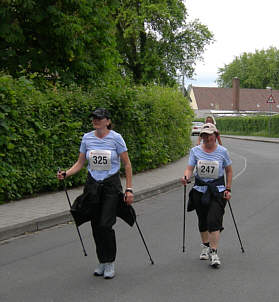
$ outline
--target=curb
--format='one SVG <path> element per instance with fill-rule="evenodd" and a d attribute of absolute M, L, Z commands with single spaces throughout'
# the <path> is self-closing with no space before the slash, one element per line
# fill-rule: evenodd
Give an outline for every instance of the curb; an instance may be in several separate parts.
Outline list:
<path fill-rule="evenodd" d="M 12 226 L 5 227 L 0 229 L 0 241 L 6 240 L 9 239 L 30 233 L 36 232 L 41 230 L 72 221 L 70 212 L 69 211 L 65 211 L 63 212 L 49 215 L 39 218 L 22 223 L 16 224 Z"/>
<path fill-rule="evenodd" d="M 12 226 L 5 227 L 0 229 L 0 242 L 6 240 L 10 239 L 14 237 L 18 237 L 26 234 L 35 232 L 55 226 L 62 224 L 68 223 L 73 221 L 72 217 L 69 211 L 65 211 L 58 213 L 49 215 L 22 223 L 16 224 Z M 149 189 L 145 189 L 135 193 L 134 202 L 138 202 L 140 201 L 171 190 L 180 186 L 181 186 L 180 179 L 176 179 L 157 186 L 153 187 Z"/>

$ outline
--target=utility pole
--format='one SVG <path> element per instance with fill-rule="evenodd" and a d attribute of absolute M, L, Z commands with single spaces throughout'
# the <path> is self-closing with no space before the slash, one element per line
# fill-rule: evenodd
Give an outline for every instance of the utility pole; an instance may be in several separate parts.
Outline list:
<path fill-rule="evenodd" d="M 268 127 L 269 131 L 268 129 L 269 136 L 271 136 L 271 124 L 272 108 L 272 104 L 275 103 L 272 93 L 272 87 L 266 87 L 266 89 L 270 89 L 270 95 L 267 100 L 267 102 L 269 105 L 270 116 L 269 117 L 269 123 Z"/>

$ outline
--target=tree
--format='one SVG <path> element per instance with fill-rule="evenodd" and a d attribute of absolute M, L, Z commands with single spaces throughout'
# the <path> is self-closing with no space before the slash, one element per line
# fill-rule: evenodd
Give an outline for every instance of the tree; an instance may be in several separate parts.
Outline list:
<path fill-rule="evenodd" d="M 112 13 L 114 0 L 109 1 L 85 0 L 2 0 L 0 4 L 0 69 L 6 70 L 15 77 L 20 70 L 24 69 L 31 73 L 37 72 L 54 81 L 59 78 L 64 82 L 69 83 L 74 81 L 78 83 L 85 83 L 91 79 L 100 79 L 108 73 L 115 71 L 120 60 L 115 43 L 115 28 Z"/>
<path fill-rule="evenodd" d="M 187 10 L 182 0 L 121 0 L 116 15 L 117 41 L 117 47 L 122 57 L 122 64 L 125 74 L 130 74 L 135 82 L 144 84 L 150 82 L 165 84 L 173 84 L 179 70 L 189 77 L 193 75 L 194 69 L 191 64 L 184 64 L 190 59 L 193 61 L 200 59 L 206 45 L 212 42 L 213 36 L 206 26 L 202 24 L 197 20 L 186 24 Z"/>
<path fill-rule="evenodd" d="M 53 81 L 59 80 L 67 84 L 74 82 L 84 84 L 94 81 L 104 82 L 121 74 L 126 78 L 132 78 L 135 83 L 152 83 L 171 84 L 175 83 L 177 72 L 182 71 L 184 75 L 191 77 L 194 71 L 194 65 L 187 63 L 189 59 L 193 62 L 201 57 L 205 47 L 212 41 L 213 37 L 209 30 L 197 20 L 187 23 L 187 10 L 182 0 L 36 0 L 1 0 L 0 5 L 0 70 L 8 71 L 12 76 L 18 76 L 19 72 L 33 73 Z"/>
<path fill-rule="evenodd" d="M 244 52 L 241 56 L 235 58 L 232 63 L 226 65 L 222 68 L 219 68 L 218 73 L 219 75 L 217 80 L 218 86 L 223 87 L 232 87 L 232 78 L 238 77 L 240 81 L 240 88 L 249 88 L 264 89 L 269 86 L 275 89 L 279 89 L 279 51 L 274 47 L 270 47 L 269 49 L 260 51 L 256 49 L 255 53 L 248 53 Z"/>

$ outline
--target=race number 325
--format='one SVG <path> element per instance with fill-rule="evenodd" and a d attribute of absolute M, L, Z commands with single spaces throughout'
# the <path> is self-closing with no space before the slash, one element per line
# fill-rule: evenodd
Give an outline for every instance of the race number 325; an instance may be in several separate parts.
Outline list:
<path fill-rule="evenodd" d="M 89 161 L 90 169 L 93 170 L 110 170 L 111 168 L 111 152 L 108 150 L 91 150 L 89 153 Z"/>
<path fill-rule="evenodd" d="M 97 165 L 95 164 L 104 165 L 102 164 L 106 165 L 108 161 L 107 158 L 107 156 L 99 156 L 101 155 L 97 156 L 93 155 L 92 158 L 92 159 L 93 164 Z"/>

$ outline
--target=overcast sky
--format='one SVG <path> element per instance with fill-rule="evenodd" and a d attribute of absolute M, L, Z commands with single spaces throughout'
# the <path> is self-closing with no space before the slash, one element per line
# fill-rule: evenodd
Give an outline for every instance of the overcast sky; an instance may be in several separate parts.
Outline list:
<path fill-rule="evenodd" d="M 192 82 L 192 86 L 217 87 L 216 81 L 218 68 L 224 67 L 224 65 L 232 62 L 236 56 L 238 56 L 245 52 L 250 52 L 254 53 L 256 49 L 259 50 L 266 49 L 272 46 L 279 48 L 279 36 L 278 32 L 279 26 L 279 0 L 267 0 L 263 1 L 251 0 L 236 0 L 232 1 L 224 0 L 186 0 L 186 7 L 188 11 L 188 20 L 199 19 L 201 24 L 205 24 L 214 35 L 216 42 L 208 46 L 204 54 L 204 62 L 197 63 L 195 80 L 187 79 L 186 87 Z"/>

